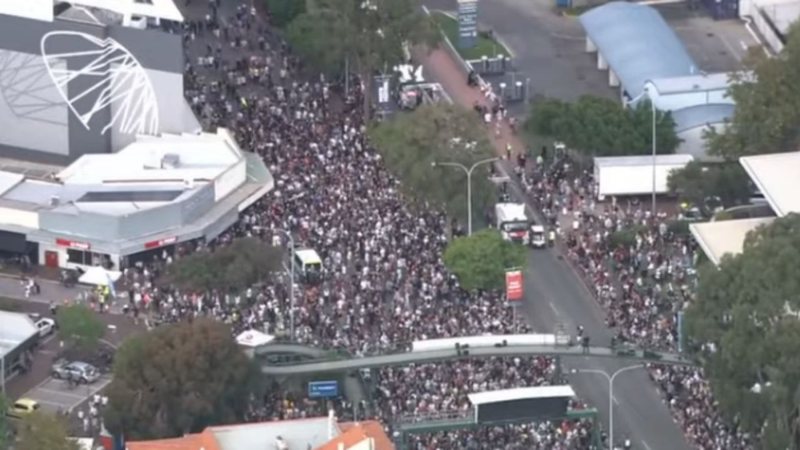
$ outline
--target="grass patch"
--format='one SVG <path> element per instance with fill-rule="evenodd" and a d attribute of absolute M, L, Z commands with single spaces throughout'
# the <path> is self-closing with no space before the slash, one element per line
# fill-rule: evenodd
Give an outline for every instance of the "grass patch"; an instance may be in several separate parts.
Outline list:
<path fill-rule="evenodd" d="M 465 60 L 473 60 L 480 59 L 484 56 L 492 57 L 502 55 L 509 56 L 508 50 L 485 32 L 479 32 L 476 44 L 473 48 L 467 49 L 462 49 L 458 48 L 458 43 L 459 37 L 457 20 L 441 11 L 432 11 L 431 16 L 459 53 Z"/>

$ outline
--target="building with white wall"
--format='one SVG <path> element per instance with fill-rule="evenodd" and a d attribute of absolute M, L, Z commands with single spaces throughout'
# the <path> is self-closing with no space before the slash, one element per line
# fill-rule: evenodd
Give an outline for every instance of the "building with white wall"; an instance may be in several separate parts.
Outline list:
<path fill-rule="evenodd" d="M 772 53 L 777 54 L 784 48 L 790 26 L 800 19 L 800 0 L 739 0 L 739 15 L 763 37 L 766 45 Z"/>
<path fill-rule="evenodd" d="M 102 264 L 118 268 L 126 257 L 196 239 L 212 239 L 236 222 L 240 212 L 267 193 L 274 186 L 273 178 L 258 155 L 242 151 L 227 130 L 221 129 L 214 133 L 150 136 L 143 136 L 117 153 L 85 155 L 63 170 L 44 179 L 33 179 L 17 173 L 0 172 L 0 251 L 24 254 L 34 261 L 50 267 L 82 267 Z"/>
<path fill-rule="evenodd" d="M 731 75 L 727 73 L 702 73 L 683 44 L 658 11 L 647 5 L 624 2 L 612 2 L 592 9 L 580 16 L 580 21 L 586 31 L 586 52 L 596 52 L 598 70 L 608 70 L 610 87 L 619 87 L 620 99 L 626 106 L 648 99 L 661 111 L 671 111 L 676 123 L 676 130 L 682 142 L 676 152 L 691 155 L 701 160 L 708 159 L 705 150 L 704 131 L 712 127 L 723 127 L 733 114 L 734 106 L 733 100 L 727 95 Z"/>

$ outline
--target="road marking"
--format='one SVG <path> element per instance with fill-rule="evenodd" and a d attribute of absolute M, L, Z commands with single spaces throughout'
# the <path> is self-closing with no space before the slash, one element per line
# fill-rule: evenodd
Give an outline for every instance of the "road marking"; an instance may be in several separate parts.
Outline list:
<path fill-rule="evenodd" d="M 54 406 L 60 408 L 67 406 L 66 404 L 58 402 L 36 398 L 33 398 L 36 402 L 41 404 Z"/>
<path fill-rule="evenodd" d="M 43 388 L 38 388 L 37 391 L 70 397 L 83 398 L 83 394 L 76 394 L 72 392 L 67 391 L 63 391 L 51 389 Z M 73 389 L 79 389 L 79 387 L 77 387 Z"/>
<path fill-rule="evenodd" d="M 558 319 L 561 315 L 552 301 L 551 301 L 547 303 L 549 304 L 548 305 L 553 312 L 556 316 Z"/>
<path fill-rule="evenodd" d="M 741 62 L 742 58 L 740 54 L 729 42 L 729 41 L 722 36 L 718 36 L 718 38 L 722 41 L 724 45 L 727 49 L 737 60 Z"/>
<path fill-rule="evenodd" d="M 620 404 L 619 400 L 618 400 L 615 395 L 613 398 L 612 396 L 612 399 L 615 405 L 619 406 Z"/>
<path fill-rule="evenodd" d="M 645 449 L 646 450 L 652 450 L 651 448 L 646 441 L 643 440 L 641 441 Z"/>
<path fill-rule="evenodd" d="M 75 403 L 68 408 L 68 410 L 72 410 L 78 406 L 86 401 L 95 394 L 105 388 L 109 384 L 113 381 L 110 378 L 105 380 L 99 380 L 93 385 L 94 389 L 90 389 L 86 397 Z"/>

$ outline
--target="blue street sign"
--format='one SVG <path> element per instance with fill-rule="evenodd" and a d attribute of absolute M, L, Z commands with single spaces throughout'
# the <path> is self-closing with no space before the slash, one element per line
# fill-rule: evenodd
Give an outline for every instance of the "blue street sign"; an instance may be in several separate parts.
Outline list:
<path fill-rule="evenodd" d="M 325 381 L 309 382 L 308 387 L 308 398 L 334 398 L 339 396 L 338 381 L 333 380 L 331 381 Z"/>
<path fill-rule="evenodd" d="M 459 41 L 456 44 L 459 48 L 464 49 L 474 47 L 477 41 L 478 27 L 477 28 L 478 16 L 478 5 L 477 0 L 459 0 L 458 9 Z"/>

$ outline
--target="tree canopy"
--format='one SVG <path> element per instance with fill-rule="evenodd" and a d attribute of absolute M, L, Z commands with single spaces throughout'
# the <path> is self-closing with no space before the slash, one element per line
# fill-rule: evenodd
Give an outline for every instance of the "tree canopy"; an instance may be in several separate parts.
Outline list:
<path fill-rule="evenodd" d="M 443 257 L 445 265 L 456 275 L 462 288 L 466 290 L 485 289 L 499 289 L 504 286 L 506 269 L 518 267 L 525 267 L 527 261 L 526 250 L 523 245 L 505 241 L 497 230 L 485 229 L 472 235 L 458 238 L 450 242 L 446 249 Z"/>
<path fill-rule="evenodd" d="M 232 338 L 229 326 L 216 321 L 201 319 L 193 322 L 165 326 L 127 340 L 120 348 L 115 357 L 112 382 L 107 391 L 109 402 L 104 419 L 109 431 L 123 432 L 126 437 L 140 439 L 172 437 L 191 432 L 198 432 L 210 425 L 234 423 L 243 419 L 250 396 L 257 391 L 257 370 Z"/>
<path fill-rule="evenodd" d="M 583 96 L 573 103 L 555 99 L 545 99 L 534 103 L 529 117 L 525 124 L 526 131 L 538 135 L 549 137 L 562 142 L 568 147 L 582 152 L 590 156 L 621 156 L 635 154 L 652 154 L 652 111 L 649 102 L 643 101 L 632 108 L 624 108 L 618 101 L 594 96 Z M 681 142 L 675 131 L 675 124 L 670 112 L 657 111 L 656 119 L 657 149 L 658 154 L 672 154 Z"/>
<path fill-rule="evenodd" d="M 687 200 L 696 205 L 702 205 L 706 198 L 713 196 L 719 197 L 723 205 L 728 207 L 747 202 L 750 196 L 749 178 L 741 166 L 736 162 L 713 164 L 706 165 L 698 161 L 692 161 L 685 168 L 672 172 L 668 179 L 668 186 L 671 191 L 678 194 L 683 200 Z"/>
<path fill-rule="evenodd" d="M 715 394 L 724 412 L 731 419 L 736 418 L 745 429 L 756 434 L 763 431 L 765 449 L 797 449 L 800 444 L 800 323 L 800 296 L 800 214 L 779 218 L 768 226 L 759 228 L 748 235 L 743 253 L 735 257 L 724 256 L 718 269 L 708 265 L 701 267 L 697 297 L 687 312 L 687 325 L 692 341 L 699 345 L 713 344 L 715 351 L 704 352 Z"/>
<path fill-rule="evenodd" d="M 166 275 L 166 280 L 186 290 L 197 291 L 214 289 L 227 290 L 239 290 L 244 289 L 264 279 L 268 272 L 281 271 L 283 258 L 283 249 L 270 246 L 256 238 L 241 238 L 228 245 L 209 252 L 197 252 L 177 260 L 169 266 Z"/>
<path fill-rule="evenodd" d="M 434 166 L 433 163 L 454 162 L 462 164 L 468 169 L 472 164 L 493 157 L 492 147 L 487 139 L 485 129 L 474 112 L 455 105 L 437 104 L 423 106 L 410 113 L 398 114 L 390 120 L 372 126 L 368 131 L 370 139 L 381 155 L 388 170 L 400 180 L 402 189 L 413 199 L 444 207 L 451 217 L 465 218 L 467 214 L 466 174 L 457 167 Z M 472 182 L 473 220 L 480 217 L 482 209 L 493 202 L 493 185 L 488 181 L 489 167 L 485 165 L 473 171 Z"/>
<path fill-rule="evenodd" d="M 359 74 L 366 86 L 364 98 L 365 112 L 368 111 L 373 72 L 390 68 L 404 60 L 403 51 L 404 45 L 426 44 L 432 46 L 441 38 L 432 20 L 422 12 L 419 0 L 315 0 L 306 12 L 298 16 L 286 29 L 287 40 L 298 53 L 315 68 L 330 74 L 341 72 L 347 59 L 352 71 Z"/>
<path fill-rule="evenodd" d="M 68 432 L 66 424 L 62 418 L 42 411 L 36 411 L 23 419 L 18 429 L 18 440 L 14 446 L 15 450 L 80 450 L 78 443 L 68 438 Z"/>
<path fill-rule="evenodd" d="M 90 351 L 96 348 L 100 340 L 105 335 L 106 327 L 104 323 L 93 310 L 84 305 L 77 304 L 67 306 L 58 308 L 56 315 L 59 338 L 76 349 L 83 351 Z"/>
<path fill-rule="evenodd" d="M 306 11 L 306 0 L 264 0 L 271 20 L 271 23 L 277 27 L 281 28 L 285 27 L 298 16 Z"/>
<path fill-rule="evenodd" d="M 797 82 L 800 77 L 800 24 L 796 23 L 789 32 L 784 50 L 775 57 L 767 57 L 760 48 L 754 50 L 745 61 L 745 70 L 733 75 L 733 83 L 729 90 L 729 94 L 736 104 L 734 115 L 727 128 L 710 132 L 708 136 L 709 153 L 733 161 L 742 156 L 766 153 L 796 151 L 800 146 L 800 86 Z"/>

